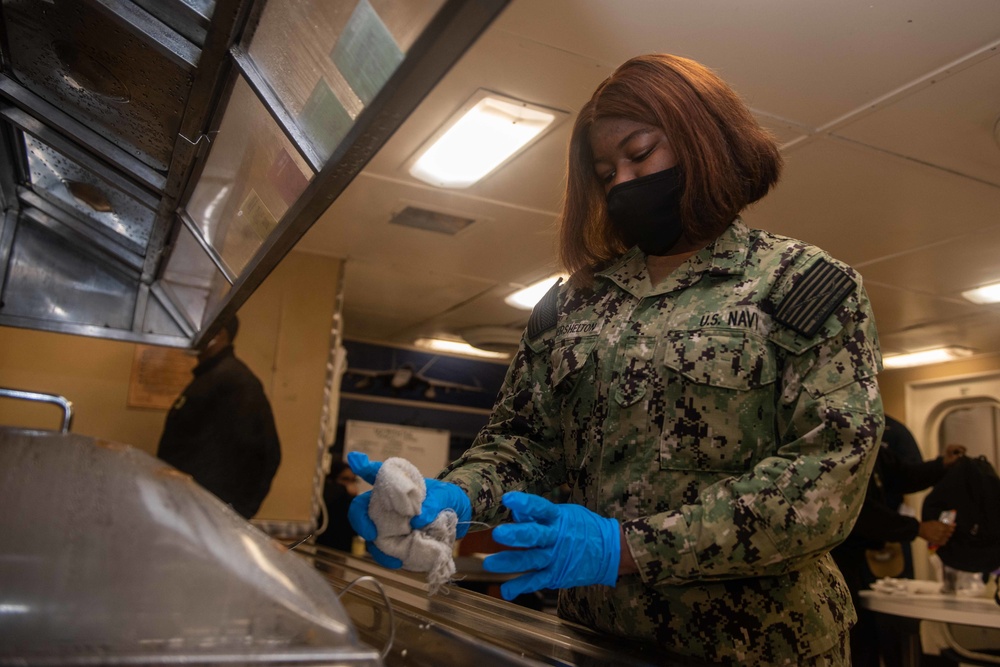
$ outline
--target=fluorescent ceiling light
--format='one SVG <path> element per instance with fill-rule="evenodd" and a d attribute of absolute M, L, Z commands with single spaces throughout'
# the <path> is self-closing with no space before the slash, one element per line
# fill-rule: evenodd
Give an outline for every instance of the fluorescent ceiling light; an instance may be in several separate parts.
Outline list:
<path fill-rule="evenodd" d="M 480 90 L 417 152 L 418 157 L 408 171 L 413 177 L 433 185 L 446 188 L 466 188 L 486 176 L 538 138 L 559 119 L 564 118 L 567 113 L 534 105 L 486 91 Z"/>
<path fill-rule="evenodd" d="M 489 351 L 480 349 L 463 342 L 436 338 L 421 338 L 414 341 L 415 346 L 434 351 L 488 358 L 505 359 L 510 357 L 505 353 Z"/>
<path fill-rule="evenodd" d="M 986 285 L 970 290 L 962 292 L 963 297 L 972 302 L 979 304 L 984 304 L 1000 302 L 1000 282 Z"/>
<path fill-rule="evenodd" d="M 560 278 L 566 279 L 565 274 L 558 274 L 542 280 L 509 295 L 505 298 L 505 302 L 509 305 L 516 308 L 524 310 L 531 310 L 534 306 L 545 294 L 554 283 Z"/>
<path fill-rule="evenodd" d="M 950 346 L 949 347 L 935 348 L 906 354 L 888 355 L 883 358 L 883 362 L 886 369 L 900 368 L 931 364 L 954 360 L 971 356 L 973 351 L 965 348 Z"/>

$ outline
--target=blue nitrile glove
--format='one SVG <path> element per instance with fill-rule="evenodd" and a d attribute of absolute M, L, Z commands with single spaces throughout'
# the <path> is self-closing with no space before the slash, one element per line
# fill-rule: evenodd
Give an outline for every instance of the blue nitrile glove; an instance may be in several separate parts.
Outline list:
<path fill-rule="evenodd" d="M 410 523 L 414 529 L 419 529 L 431 524 L 442 510 L 449 509 L 455 512 L 458 518 L 456 529 L 456 540 L 464 537 L 468 531 L 471 518 L 471 503 L 465 491 L 455 484 L 425 477 L 426 496 L 421 508 L 421 513 L 412 519 Z"/>
<path fill-rule="evenodd" d="M 484 569 L 491 572 L 506 573 L 527 572 L 521 576 L 501 585 L 501 594 L 507 600 L 511 600 L 524 593 L 545 589 L 554 589 L 597 584 L 614 586 L 617 581 L 621 546 L 618 520 L 602 517 L 580 505 L 570 504 L 555 504 L 539 496 L 520 492 L 507 492 L 502 499 L 503 504 L 510 509 L 516 522 L 495 527 L 492 539 L 503 545 L 525 549 L 521 551 L 505 551 L 486 557 L 483 562 Z"/>
<path fill-rule="evenodd" d="M 456 528 L 456 538 L 461 538 L 467 533 L 471 516 L 471 504 L 465 492 L 457 485 L 434 479 L 425 478 L 426 496 L 421 508 L 421 513 L 410 520 L 411 528 L 420 529 L 433 522 L 442 510 L 451 509 L 457 514 L 459 523 Z M 377 529 L 368 514 L 372 491 L 368 491 L 352 499 L 347 518 L 357 534 L 365 540 L 367 549 L 377 563 L 392 570 L 402 567 L 402 562 L 397 558 L 387 555 L 376 547 L 374 543 L 377 537 Z M 377 474 L 383 463 L 370 461 L 366 454 L 357 451 L 348 453 L 347 459 L 352 471 L 368 483 L 374 485 Z"/>
<path fill-rule="evenodd" d="M 368 513 L 371 497 L 371 490 L 354 497 L 348 511 L 348 519 L 355 532 L 365 540 L 367 549 L 377 564 L 390 569 L 398 569 L 402 567 L 402 560 L 386 554 L 376 547 L 374 543 L 377 536 L 377 528 L 370 518 Z M 370 484 L 374 484 L 377 474 L 383 463 L 370 461 L 365 453 L 351 451 L 348 455 L 348 463 L 354 473 Z"/>

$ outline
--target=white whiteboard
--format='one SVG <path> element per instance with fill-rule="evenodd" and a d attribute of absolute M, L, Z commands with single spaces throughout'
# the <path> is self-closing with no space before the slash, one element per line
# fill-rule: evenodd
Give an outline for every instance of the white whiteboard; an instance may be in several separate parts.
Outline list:
<path fill-rule="evenodd" d="M 371 461 L 383 461 L 390 457 L 401 457 L 412 463 L 424 476 L 433 478 L 448 464 L 450 432 L 446 430 L 404 426 L 347 419 L 345 432 L 344 461 L 351 450 L 366 453 Z M 359 485 L 362 491 L 371 487 L 359 479 Z"/>

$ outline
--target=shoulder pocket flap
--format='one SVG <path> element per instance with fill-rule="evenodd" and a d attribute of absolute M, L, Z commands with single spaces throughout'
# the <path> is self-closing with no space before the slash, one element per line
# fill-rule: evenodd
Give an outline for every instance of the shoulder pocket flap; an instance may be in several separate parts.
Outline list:
<path fill-rule="evenodd" d="M 767 343 L 763 338 L 740 331 L 700 331 L 670 332 L 666 337 L 665 365 L 696 383 L 737 390 L 746 390 L 773 383 L 777 377 L 774 355 L 770 353 Z"/>

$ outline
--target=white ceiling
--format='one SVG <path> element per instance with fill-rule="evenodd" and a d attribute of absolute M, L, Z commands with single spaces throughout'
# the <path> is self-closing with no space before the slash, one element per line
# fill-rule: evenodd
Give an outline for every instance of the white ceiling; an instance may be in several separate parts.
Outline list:
<path fill-rule="evenodd" d="M 1000 150 L 995 127 L 1000 117 L 1000 0 L 712 0 L 515 0 L 447 75 L 355 181 L 305 236 L 297 249 L 346 258 L 344 322 L 346 336 L 410 345 L 418 335 L 459 336 L 464 329 L 480 326 L 524 328 L 528 314 L 505 305 L 502 298 L 519 287 L 556 272 L 555 231 L 565 172 L 565 152 L 572 123 L 568 120 L 489 177 L 466 190 L 448 191 L 427 186 L 408 176 L 404 165 L 427 137 L 480 87 L 574 113 L 615 66 L 637 53 L 668 52 L 699 60 L 728 80 L 781 143 L 787 166 L 776 190 L 743 216 L 749 224 L 815 243 L 861 271 L 873 305 L 884 354 L 942 345 L 962 345 L 983 353 L 1000 352 L 1000 306 L 976 306 L 962 299 L 959 292 L 1000 278 Z M 472 217 L 477 221 L 454 236 L 389 224 L 392 214 L 409 205 Z"/>

